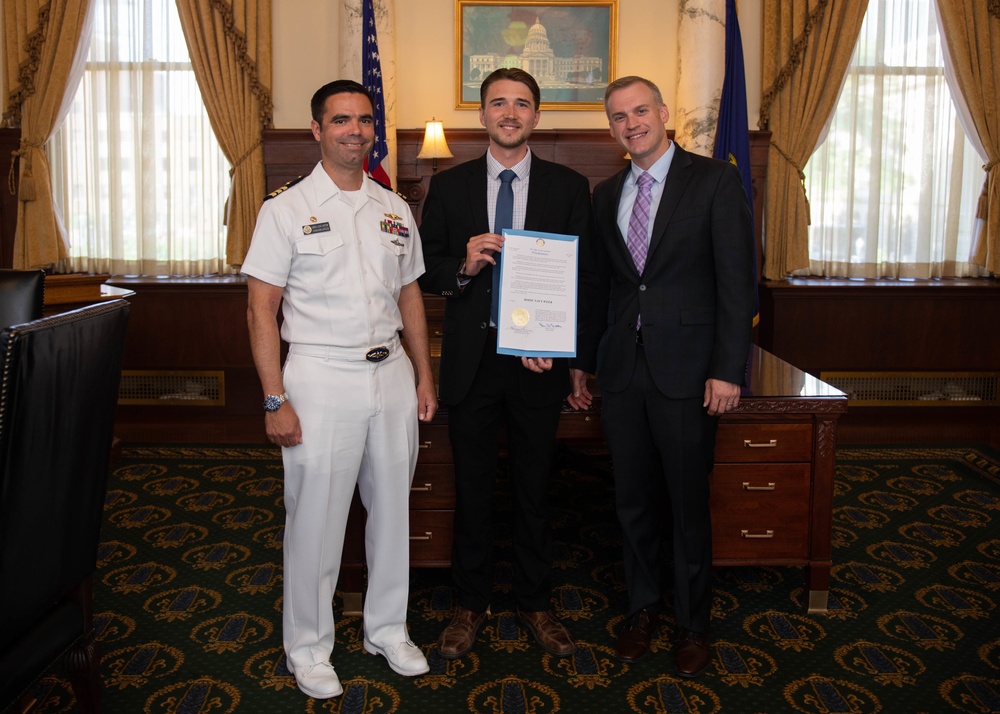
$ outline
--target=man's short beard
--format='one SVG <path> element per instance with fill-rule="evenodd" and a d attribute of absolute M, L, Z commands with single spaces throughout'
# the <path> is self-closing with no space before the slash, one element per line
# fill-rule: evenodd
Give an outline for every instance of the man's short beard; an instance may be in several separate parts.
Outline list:
<path fill-rule="evenodd" d="M 522 129 L 522 133 L 514 140 L 508 139 L 497 132 L 493 131 L 488 132 L 490 139 L 497 145 L 505 149 L 512 149 L 517 148 L 527 143 L 529 132 L 524 132 Z"/>

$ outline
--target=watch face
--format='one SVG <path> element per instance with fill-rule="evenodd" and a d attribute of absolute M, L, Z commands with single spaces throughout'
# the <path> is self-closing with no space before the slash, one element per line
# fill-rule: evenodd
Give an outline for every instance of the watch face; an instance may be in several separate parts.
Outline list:
<path fill-rule="evenodd" d="M 283 401 L 279 396 L 269 395 L 265 398 L 264 407 L 265 411 L 272 412 L 277 410 L 282 405 Z"/>

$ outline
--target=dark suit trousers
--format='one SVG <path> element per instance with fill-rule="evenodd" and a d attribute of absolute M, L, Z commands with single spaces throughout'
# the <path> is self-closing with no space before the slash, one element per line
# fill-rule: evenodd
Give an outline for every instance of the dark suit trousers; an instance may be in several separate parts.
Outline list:
<path fill-rule="evenodd" d="M 711 527 L 709 507 L 709 477 L 713 464 L 717 418 L 708 416 L 701 396 L 695 399 L 669 399 L 654 386 L 643 348 L 638 348 L 632 381 L 622 393 L 602 393 L 602 423 L 613 461 L 617 512 L 623 535 L 624 567 L 631 613 L 647 607 L 658 608 L 662 599 L 660 545 L 667 502 L 660 497 L 665 483 L 673 521 L 674 610 L 677 626 L 705 634 L 709 629 L 711 605 Z"/>
<path fill-rule="evenodd" d="M 515 562 L 513 592 L 517 606 L 526 611 L 550 610 L 552 546 L 547 500 L 561 401 L 541 406 L 525 404 L 517 372 L 526 369 L 517 357 L 495 354 L 495 337 L 488 341 L 469 394 L 460 403 L 448 406 L 450 436 L 455 464 L 456 500 L 452 570 L 460 605 L 475 612 L 484 611 L 491 603 L 494 576 L 493 551 L 494 536 L 492 513 L 498 463 L 498 439 L 502 423 L 507 433 L 508 470 L 513 512 L 511 538 Z"/>

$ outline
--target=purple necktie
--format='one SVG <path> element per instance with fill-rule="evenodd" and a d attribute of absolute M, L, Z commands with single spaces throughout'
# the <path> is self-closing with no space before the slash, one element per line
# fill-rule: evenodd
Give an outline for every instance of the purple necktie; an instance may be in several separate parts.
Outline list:
<path fill-rule="evenodd" d="M 642 274 L 646 260 L 648 248 L 648 225 L 651 203 L 651 186 L 654 180 L 650 174 L 644 172 L 637 178 L 638 192 L 633 207 L 628 226 L 627 245 L 638 273 Z"/>

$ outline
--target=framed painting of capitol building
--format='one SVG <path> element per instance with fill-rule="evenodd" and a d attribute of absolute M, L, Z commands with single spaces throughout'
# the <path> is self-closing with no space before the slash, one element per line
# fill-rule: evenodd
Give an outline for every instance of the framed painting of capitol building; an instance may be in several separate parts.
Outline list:
<path fill-rule="evenodd" d="M 547 3 L 485 0 L 456 0 L 455 19 L 457 108 L 477 109 L 480 105 L 479 89 L 483 79 L 499 67 L 517 67 L 529 72 L 538 82 L 541 92 L 541 109 L 601 109 L 605 88 L 616 76 L 618 0 L 602 0 L 556 1 Z"/>

